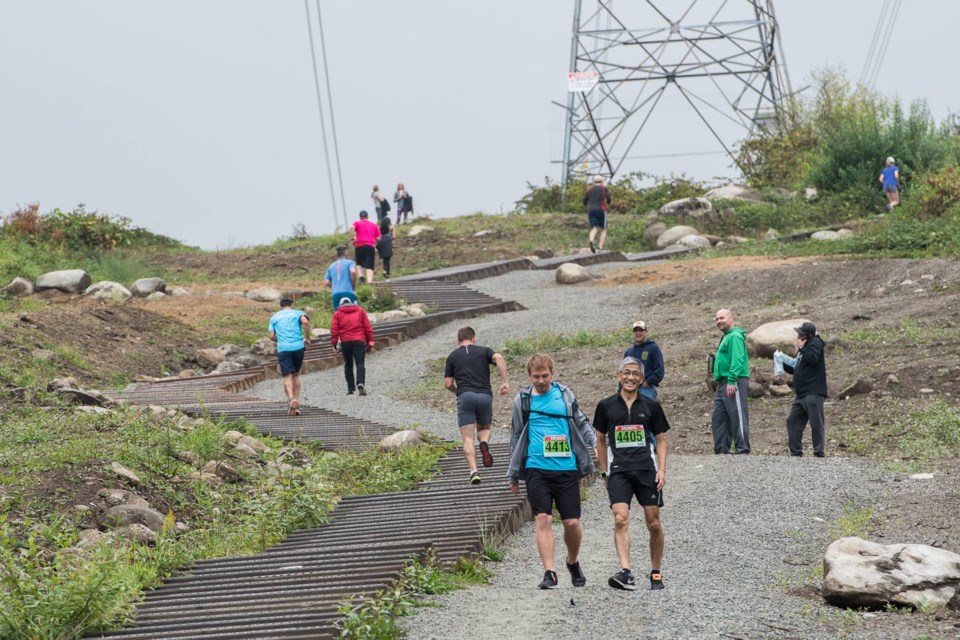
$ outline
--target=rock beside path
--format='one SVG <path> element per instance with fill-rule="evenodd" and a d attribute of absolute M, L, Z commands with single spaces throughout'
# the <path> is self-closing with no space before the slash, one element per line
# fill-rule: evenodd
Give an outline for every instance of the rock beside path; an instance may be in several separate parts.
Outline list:
<path fill-rule="evenodd" d="M 824 556 L 824 577 L 821 592 L 826 601 L 837 606 L 879 608 L 889 604 L 912 607 L 945 606 L 954 597 L 960 582 L 960 554 L 927 545 L 913 544 L 882 545 L 855 537 L 846 537 L 829 544 Z"/>
<path fill-rule="evenodd" d="M 589 274 L 584 266 L 574 263 L 563 263 L 556 269 L 555 276 L 556 282 L 560 284 L 576 284 L 590 280 Z"/>
<path fill-rule="evenodd" d="M 37 292 L 54 289 L 67 293 L 80 293 L 92 284 L 92 279 L 84 270 L 77 269 L 48 272 L 38 277 L 34 288 Z"/>

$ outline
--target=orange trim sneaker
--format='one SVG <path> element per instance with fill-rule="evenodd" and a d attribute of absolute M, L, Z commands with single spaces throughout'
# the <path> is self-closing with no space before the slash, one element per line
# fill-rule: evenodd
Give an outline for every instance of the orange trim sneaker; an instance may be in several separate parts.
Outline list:
<path fill-rule="evenodd" d="M 662 573 L 658 570 L 653 570 L 650 575 L 650 585 L 651 590 L 661 590 L 665 588 L 662 578 Z"/>

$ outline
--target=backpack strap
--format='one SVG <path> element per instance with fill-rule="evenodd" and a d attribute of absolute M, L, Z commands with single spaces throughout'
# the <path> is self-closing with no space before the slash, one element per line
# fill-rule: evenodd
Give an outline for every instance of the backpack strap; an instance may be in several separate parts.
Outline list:
<path fill-rule="evenodd" d="M 532 403 L 531 396 L 528 390 L 525 390 L 520 392 L 521 408 L 522 422 L 524 429 L 528 426 Z"/>

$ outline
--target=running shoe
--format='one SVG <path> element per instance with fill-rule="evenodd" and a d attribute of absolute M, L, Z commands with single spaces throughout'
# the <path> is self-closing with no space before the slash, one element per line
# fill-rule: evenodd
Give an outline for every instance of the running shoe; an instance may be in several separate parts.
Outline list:
<path fill-rule="evenodd" d="M 555 571 L 546 570 L 544 574 L 543 580 L 539 583 L 538 588 L 542 590 L 549 589 L 553 589 L 557 587 L 558 583 L 558 577 Z"/>
<path fill-rule="evenodd" d="M 589 246 L 591 253 L 596 254 L 597 252 L 596 248 L 593 241 L 592 240 L 589 242 Z"/>
<path fill-rule="evenodd" d="M 469 481 L 471 485 L 476 485 L 481 483 L 481 478 L 477 470 L 470 473 Z"/>
<path fill-rule="evenodd" d="M 572 564 L 567 563 L 566 566 L 571 576 L 573 587 L 584 587 L 586 584 L 586 578 L 580 566 L 580 562 Z"/>
<path fill-rule="evenodd" d="M 624 568 L 608 580 L 609 587 L 610 586 L 617 589 L 628 590 L 636 590 L 636 582 L 634 577 L 629 569 Z"/>
<path fill-rule="evenodd" d="M 359 396 L 366 396 L 367 394 L 363 383 L 357 385 L 357 392 Z"/>
<path fill-rule="evenodd" d="M 488 443 L 482 440 L 479 445 L 481 453 L 483 465 L 485 467 L 491 467 L 493 464 L 493 458 L 491 452 L 490 454 Z"/>
<path fill-rule="evenodd" d="M 657 570 L 653 570 L 650 575 L 650 585 L 651 590 L 661 590 L 665 588 L 662 578 L 662 574 Z"/>
<path fill-rule="evenodd" d="M 354 391 L 352 390 L 348 390 L 347 394 L 345 395 L 353 395 L 354 393 Z"/>

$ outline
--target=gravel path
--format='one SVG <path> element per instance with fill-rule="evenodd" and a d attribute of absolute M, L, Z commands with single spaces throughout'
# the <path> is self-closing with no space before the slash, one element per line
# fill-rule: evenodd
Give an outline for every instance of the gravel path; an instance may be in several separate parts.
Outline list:
<path fill-rule="evenodd" d="M 490 565 L 495 572 L 491 586 L 458 591 L 435 599 L 441 608 L 421 608 L 416 616 L 401 621 L 412 639 L 484 638 L 701 638 L 831 637 L 836 633 L 822 623 L 835 615 L 822 610 L 821 601 L 788 594 L 788 586 L 810 582 L 829 536 L 829 528 L 848 504 L 871 504 L 890 486 L 891 476 L 858 461 L 836 458 L 675 456 L 668 459 L 668 479 L 662 516 L 667 538 L 663 569 L 666 591 L 618 592 L 606 586 L 606 579 L 618 569 L 612 538 L 612 521 L 605 493 L 599 485 L 589 490 L 583 513 L 584 537 L 581 562 L 588 579 L 587 588 L 574 590 L 565 574 L 558 589 L 544 593 L 535 588 L 542 575 L 531 522 L 504 542 L 505 561 Z M 528 271 L 511 273 L 468 285 L 492 295 L 521 302 L 529 310 L 470 319 L 481 343 L 496 348 L 505 340 L 547 332 L 570 333 L 578 330 L 619 329 L 643 306 L 643 288 L 563 288 L 553 284 L 553 272 Z M 426 376 L 426 360 L 447 355 L 456 345 L 454 332 L 464 321 L 457 321 L 375 354 L 368 359 L 368 397 L 346 396 L 341 368 L 303 376 L 303 402 L 394 426 L 415 425 L 448 439 L 456 437 L 453 415 L 388 397 L 419 382 Z M 635 507 L 631 522 L 633 571 L 640 577 L 649 571 L 647 536 L 641 511 Z M 275 380 L 254 387 L 249 394 L 282 400 L 281 385 Z M 622 264 L 591 266 L 591 273 L 623 268 Z M 526 381 L 513 371 L 512 390 Z M 558 540 L 557 555 L 562 568 L 563 544 Z M 507 436 L 495 430 L 494 439 Z"/>
<path fill-rule="evenodd" d="M 668 476 L 662 520 L 667 540 L 662 570 L 667 589 L 659 592 L 647 591 L 645 574 L 650 570 L 648 539 L 641 511 L 634 507 L 631 519 L 631 557 L 640 588 L 632 593 L 610 589 L 605 581 L 619 569 L 613 544 L 613 521 L 602 484 L 590 489 L 583 507 L 584 538 L 580 561 L 589 582 L 585 588 L 573 589 L 562 564 L 565 553 L 558 526 L 554 527 L 561 581 L 558 589 L 546 592 L 535 589 L 543 574 L 536 550 L 534 525 L 530 523 L 506 542 L 503 562 L 489 564 L 495 573 L 490 586 L 457 591 L 431 600 L 441 607 L 419 609 L 417 615 L 401 622 L 413 639 L 500 638 L 604 639 L 609 638 L 800 638 L 834 637 L 835 632 L 820 625 L 819 601 L 788 594 L 788 585 L 810 582 L 833 523 L 848 501 L 863 505 L 876 495 L 880 475 L 851 460 L 803 458 L 684 456 L 668 459 Z"/>

